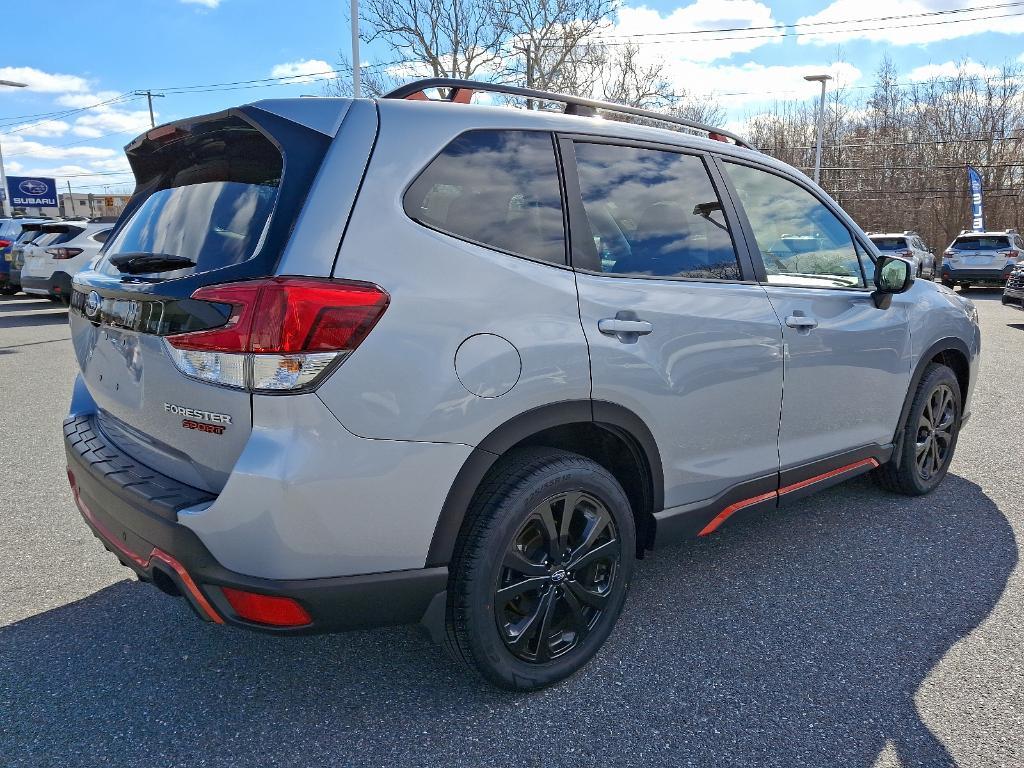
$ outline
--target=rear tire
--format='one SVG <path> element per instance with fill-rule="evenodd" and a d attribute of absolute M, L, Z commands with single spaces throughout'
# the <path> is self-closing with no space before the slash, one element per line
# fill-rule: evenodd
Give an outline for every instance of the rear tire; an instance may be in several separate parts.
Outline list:
<path fill-rule="evenodd" d="M 961 292 L 965 292 L 969 290 L 970 289 L 972 284 L 968 282 L 969 283 L 960 283 L 960 286 Z"/>
<path fill-rule="evenodd" d="M 874 477 L 883 488 L 901 494 L 915 496 L 928 494 L 944 479 L 956 448 L 962 412 L 962 397 L 958 381 L 952 370 L 944 365 L 932 363 L 927 368 L 916 390 L 907 419 L 902 429 L 899 452 L 894 454 L 886 464 L 875 470 Z"/>
<path fill-rule="evenodd" d="M 521 691 L 535 690 L 568 678 L 588 662 L 609 636 L 621 611 L 632 574 L 636 549 L 634 520 L 628 499 L 619 483 L 604 467 L 582 456 L 557 449 L 533 448 L 514 451 L 502 459 L 483 481 L 472 502 L 451 563 L 446 622 L 446 647 L 450 653 L 497 687 Z"/>

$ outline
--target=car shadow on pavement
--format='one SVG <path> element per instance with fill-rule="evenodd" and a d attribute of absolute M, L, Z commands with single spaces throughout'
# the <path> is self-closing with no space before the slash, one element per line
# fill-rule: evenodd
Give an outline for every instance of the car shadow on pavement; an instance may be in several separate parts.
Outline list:
<path fill-rule="evenodd" d="M 905 767 L 954 765 L 947 749 L 921 720 L 913 698 L 929 672 L 950 648 L 983 620 L 999 599 L 1019 556 L 1008 520 L 977 485 L 952 475 L 931 497 L 910 499 L 884 493 L 862 478 L 781 511 L 727 526 L 714 536 L 660 552 L 641 561 L 626 610 L 604 651 L 584 671 L 561 685 L 528 696 L 493 691 L 450 661 L 414 627 L 301 638 L 282 638 L 201 624 L 185 606 L 147 585 L 121 581 L 82 600 L 0 628 L 0 750 L 14 765 L 179 764 L 371 765 L 470 765 L 535 766 L 648 765 L 871 766 L 888 743 Z"/>

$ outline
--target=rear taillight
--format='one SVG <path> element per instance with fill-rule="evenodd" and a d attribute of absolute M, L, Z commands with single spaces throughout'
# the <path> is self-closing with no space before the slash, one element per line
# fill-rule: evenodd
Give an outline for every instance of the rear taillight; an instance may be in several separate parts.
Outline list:
<path fill-rule="evenodd" d="M 54 259 L 61 260 L 74 258 L 83 252 L 81 248 L 74 248 L 58 247 L 54 248 L 46 249 L 46 253 L 50 255 Z"/>
<path fill-rule="evenodd" d="M 1011 260 L 1017 260 L 1019 257 L 1019 252 L 1016 250 L 1008 250 L 1006 251 L 1000 252 L 1000 255 L 1005 257 Z"/>
<path fill-rule="evenodd" d="M 190 377 L 216 384 L 259 392 L 301 391 L 314 386 L 328 370 L 339 364 L 359 346 L 387 308 L 389 295 L 376 285 L 351 281 L 285 277 L 205 287 L 194 292 L 191 298 L 230 306 L 228 322 L 216 328 L 165 337 L 168 350 L 178 369 Z"/>
<path fill-rule="evenodd" d="M 9 240 L 0 238 L 0 248 L 5 248 L 11 245 L 11 241 Z"/>
<path fill-rule="evenodd" d="M 905 251 L 900 251 L 895 254 L 906 258 L 912 256 L 912 251 L 910 250 L 903 250 Z"/>

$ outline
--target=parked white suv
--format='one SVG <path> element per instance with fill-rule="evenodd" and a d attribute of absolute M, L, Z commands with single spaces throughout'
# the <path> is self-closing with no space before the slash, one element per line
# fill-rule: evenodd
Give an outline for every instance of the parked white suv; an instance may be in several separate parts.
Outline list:
<path fill-rule="evenodd" d="M 959 234 L 945 251 L 941 272 L 941 279 L 944 285 L 951 288 L 958 285 L 965 290 L 974 285 L 1004 286 L 1014 268 L 1024 256 L 1024 240 L 1015 229 L 977 232 L 965 230 Z"/>
<path fill-rule="evenodd" d="M 870 240 L 880 252 L 889 255 L 894 255 L 909 259 L 914 263 L 916 276 L 934 280 L 935 274 L 935 256 L 916 232 L 907 230 L 901 233 L 869 233 Z"/>
<path fill-rule="evenodd" d="M 412 84 L 377 100 L 307 99 L 265 101 L 155 128 L 126 147 L 138 187 L 93 268 L 76 274 L 69 321 L 80 371 L 64 429 L 69 479 L 82 515 L 107 548 L 142 578 L 186 600 L 204 620 L 287 635 L 421 620 L 451 652 L 497 686 L 535 689 L 573 674 L 603 645 L 619 615 L 637 556 L 664 543 L 716 533 L 741 516 L 767 514 L 812 491 L 872 470 L 887 488 L 913 495 L 929 493 L 946 475 L 977 375 L 980 337 L 974 305 L 936 284 L 915 280 L 909 260 L 876 255 L 863 232 L 807 177 L 722 130 L 655 113 L 513 87 L 436 79 Z M 474 89 L 566 104 L 574 114 L 459 104 Z M 595 108 L 665 120 L 719 139 L 577 114 Z M 427 88 L 443 88 L 454 104 L 423 99 Z"/>
<path fill-rule="evenodd" d="M 21 270 L 21 286 L 24 293 L 50 297 L 55 300 L 70 301 L 72 277 L 91 262 L 97 256 L 113 225 L 109 223 L 68 222 L 42 225 L 43 235 L 34 242 L 24 247 L 24 263 Z"/>

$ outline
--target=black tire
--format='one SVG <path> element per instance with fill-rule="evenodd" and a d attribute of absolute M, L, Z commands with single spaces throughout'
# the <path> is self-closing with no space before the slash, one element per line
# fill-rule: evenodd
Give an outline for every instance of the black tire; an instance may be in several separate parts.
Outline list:
<path fill-rule="evenodd" d="M 928 494 L 941 483 L 946 474 L 956 448 L 962 412 L 962 397 L 958 381 L 952 370 L 944 365 L 931 363 L 925 371 L 915 393 L 902 433 L 899 452 L 894 454 L 886 464 L 874 471 L 875 478 L 883 488 L 901 494 L 915 496 Z"/>
<path fill-rule="evenodd" d="M 1001 298 L 1001 302 L 1004 306 L 1005 305 L 1009 304 L 1010 302 L 1009 298 L 1004 294 Z"/>
<path fill-rule="evenodd" d="M 955 283 L 955 282 L 943 279 L 941 282 L 943 286 L 948 287 L 946 288 L 954 289 L 956 284 Z"/>
<path fill-rule="evenodd" d="M 965 292 L 969 290 L 970 289 L 972 284 L 968 282 L 964 282 L 966 283 L 960 283 L 960 286 L 961 292 Z"/>
<path fill-rule="evenodd" d="M 450 567 L 445 644 L 450 653 L 497 687 L 521 691 L 536 690 L 565 679 L 585 665 L 607 639 L 621 611 L 632 574 L 636 551 L 634 519 L 627 496 L 612 474 L 591 459 L 558 449 L 535 448 L 512 451 L 489 472 L 471 503 Z M 567 528 L 564 524 L 567 504 L 573 505 Z"/>

